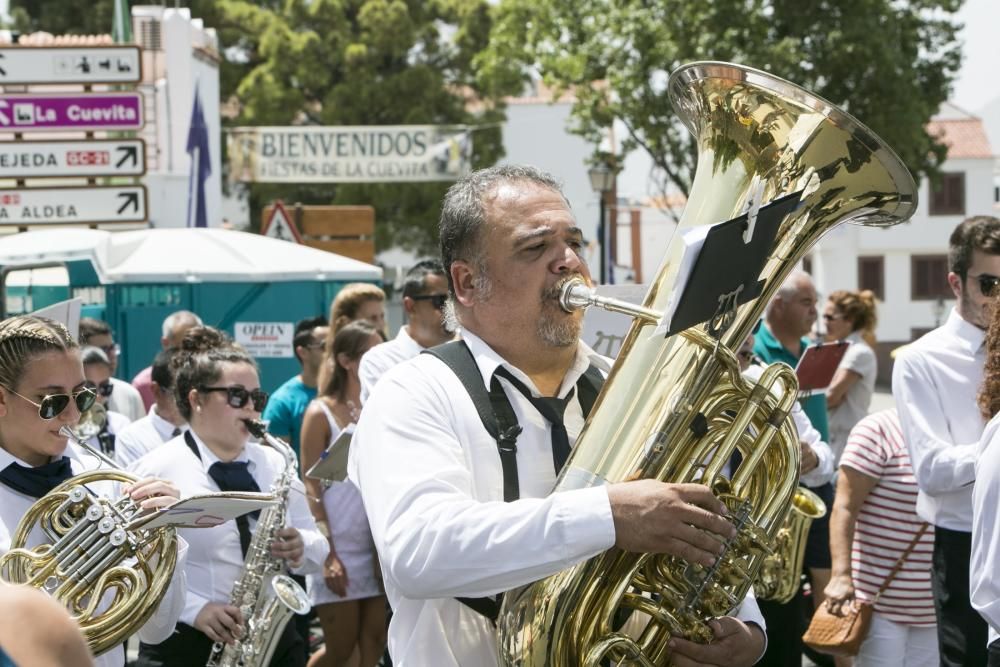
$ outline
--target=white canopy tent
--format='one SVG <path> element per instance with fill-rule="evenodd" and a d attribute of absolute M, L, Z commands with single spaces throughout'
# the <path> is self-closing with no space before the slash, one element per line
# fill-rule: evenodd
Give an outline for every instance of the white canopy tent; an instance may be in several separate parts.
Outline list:
<path fill-rule="evenodd" d="M 117 232 L 98 230 L 64 228 L 32 231 L 0 237 L 0 267 L 7 269 L 19 266 L 47 264 L 90 259 L 102 284 L 180 282 L 370 281 L 382 279 L 382 268 L 313 248 L 254 234 L 220 229 L 152 229 Z"/>

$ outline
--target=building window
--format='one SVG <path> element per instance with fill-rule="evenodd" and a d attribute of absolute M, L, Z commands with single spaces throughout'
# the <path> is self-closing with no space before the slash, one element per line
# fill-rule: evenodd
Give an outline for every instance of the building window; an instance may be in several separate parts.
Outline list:
<path fill-rule="evenodd" d="M 929 215 L 965 215 L 965 175 L 963 171 L 957 173 L 943 173 L 939 175 L 937 181 L 931 179 L 929 210 Z"/>
<path fill-rule="evenodd" d="M 884 301 L 884 259 L 882 256 L 858 257 L 858 284 L 860 290 L 871 290 L 876 296 L 880 300 Z"/>
<path fill-rule="evenodd" d="M 934 255 L 930 256 L 911 256 L 911 300 L 932 300 L 940 297 L 947 299 L 953 297 L 952 293 L 947 281 L 947 255 Z"/>

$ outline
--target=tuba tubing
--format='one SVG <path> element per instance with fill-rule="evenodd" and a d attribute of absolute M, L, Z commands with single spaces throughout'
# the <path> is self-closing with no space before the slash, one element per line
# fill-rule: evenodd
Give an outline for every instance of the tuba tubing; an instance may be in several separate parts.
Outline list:
<path fill-rule="evenodd" d="M 500 665 L 528 667 L 618 664 L 669 665 L 669 639 L 676 634 L 703 643 L 713 639 L 707 620 L 732 613 L 744 598 L 784 523 L 798 486 L 799 439 L 789 414 L 798 392 L 794 372 L 782 363 L 769 366 L 755 386 L 741 377 L 735 353 L 789 273 L 821 236 L 839 224 L 892 225 L 907 219 L 915 210 L 917 188 L 907 169 L 883 141 L 854 118 L 798 86 L 758 70 L 728 63 L 700 62 L 681 67 L 672 74 L 666 88 L 679 118 L 696 138 L 699 159 L 683 216 L 641 307 L 626 308 L 577 286 L 562 295 L 564 308 L 594 305 L 628 313 L 635 318 L 605 385 L 557 482 L 556 491 L 648 478 L 674 483 L 697 482 L 709 485 L 728 508 L 738 532 L 714 566 L 706 568 L 664 555 L 627 553 L 614 548 L 544 580 L 506 592 L 498 621 L 498 651 Z M 657 331 L 658 314 L 665 311 L 679 277 L 686 230 L 730 220 L 749 209 L 796 192 L 800 203 L 781 223 L 761 273 L 755 298 L 739 306 L 733 302 L 711 331 L 701 326 L 667 337 Z M 720 472 L 737 449 L 744 460 L 728 478 Z"/>

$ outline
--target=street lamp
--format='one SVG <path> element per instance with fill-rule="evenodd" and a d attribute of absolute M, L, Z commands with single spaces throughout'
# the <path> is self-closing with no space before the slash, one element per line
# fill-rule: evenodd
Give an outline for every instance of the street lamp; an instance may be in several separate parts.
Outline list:
<path fill-rule="evenodd" d="M 605 284 L 608 280 L 611 259 L 610 252 L 609 229 L 605 219 L 606 201 L 606 194 L 615 188 L 616 173 L 604 163 L 598 163 L 589 169 L 588 173 L 592 188 L 599 196 L 599 215 L 598 234 L 600 249 L 600 258 L 599 275 L 601 284 Z"/>

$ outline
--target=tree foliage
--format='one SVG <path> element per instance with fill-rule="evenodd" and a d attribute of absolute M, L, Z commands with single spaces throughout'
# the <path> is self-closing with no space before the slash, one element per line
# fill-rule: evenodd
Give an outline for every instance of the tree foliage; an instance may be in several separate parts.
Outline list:
<path fill-rule="evenodd" d="M 487 44 L 493 22 L 489 0 L 189 0 L 190 13 L 218 31 L 221 53 L 220 90 L 223 101 L 236 97 L 239 117 L 224 120 L 226 125 L 313 125 L 466 124 L 481 126 L 473 134 L 473 166 L 494 164 L 503 155 L 499 124 L 504 119 L 502 96 L 518 91 L 519 80 L 509 75 L 497 83 L 488 76 L 476 76 L 472 61 Z M 273 199 L 310 204 L 370 204 L 376 207 L 376 248 L 400 245 L 425 252 L 434 251 L 439 208 L 447 183 L 296 185 L 250 184 L 249 193 L 253 225 L 259 224 L 261 208 Z M 110 32 L 113 0 L 12 0 L 22 25 L 54 32 Z"/>
<path fill-rule="evenodd" d="M 692 137 L 679 123 L 669 103 L 666 88 L 669 73 L 684 63 L 697 60 L 722 60 L 748 65 L 787 79 L 813 91 L 860 119 L 892 146 L 916 176 L 933 173 L 946 153 L 925 130 L 926 123 L 946 99 L 961 58 L 954 16 L 962 0 L 701 0 L 697 2 L 628 0 L 501 0 L 490 46 L 478 60 L 482 76 L 498 82 L 510 76 L 513 61 L 522 64 L 521 75 L 534 69 L 551 85 L 574 91 L 573 130 L 597 145 L 616 119 L 625 125 L 628 135 L 617 156 L 595 155 L 595 159 L 621 159 L 621 154 L 638 147 L 650 154 L 661 190 L 688 193 L 696 161 Z"/>
<path fill-rule="evenodd" d="M 473 166 L 493 165 L 503 154 L 499 124 L 503 118 L 501 98 L 511 90 L 491 84 L 484 90 L 472 67 L 473 59 L 487 44 L 492 24 L 487 0 L 292 0 L 284 1 L 202 0 L 193 4 L 206 15 L 213 12 L 228 60 L 223 69 L 223 97 L 230 93 L 238 99 L 240 112 L 232 125 L 322 125 L 471 124 L 482 126 L 473 133 Z M 400 245 L 428 253 L 435 249 L 438 212 L 447 183 L 323 185 L 293 187 L 271 184 L 250 185 L 251 210 L 255 212 L 273 198 L 305 203 L 372 204 L 376 209 L 378 248 Z M 479 111 L 471 111 L 469 101 L 477 100 Z"/>

